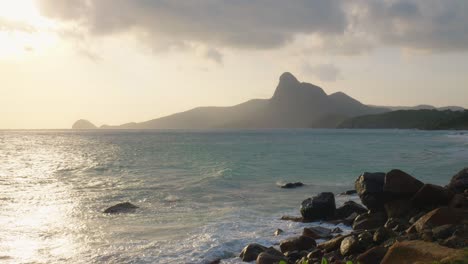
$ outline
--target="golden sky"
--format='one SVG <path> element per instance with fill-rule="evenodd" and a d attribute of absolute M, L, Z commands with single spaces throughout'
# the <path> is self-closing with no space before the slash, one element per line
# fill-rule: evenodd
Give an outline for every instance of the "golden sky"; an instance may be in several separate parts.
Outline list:
<path fill-rule="evenodd" d="M 69 128 L 75 120 L 85 118 L 98 125 L 143 121 L 200 106 L 213 105 L 224 106 L 236 104 L 254 98 L 268 98 L 272 95 L 281 72 L 290 71 L 301 80 L 319 85 L 328 93 L 342 91 L 365 103 L 377 105 L 406 105 L 429 104 L 437 106 L 456 105 L 468 107 L 468 2 L 455 0 L 440 1 L 432 0 L 304 0 L 300 1 L 260 0 L 245 1 L 211 0 L 189 1 L 97 0 L 0 0 L 0 129 L 47 128 Z"/>

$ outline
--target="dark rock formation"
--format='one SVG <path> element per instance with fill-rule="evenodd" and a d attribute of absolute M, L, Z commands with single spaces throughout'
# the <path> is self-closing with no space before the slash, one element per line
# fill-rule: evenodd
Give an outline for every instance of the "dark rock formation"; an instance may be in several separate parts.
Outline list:
<path fill-rule="evenodd" d="M 259 254 L 263 252 L 268 248 L 259 244 L 254 243 L 246 246 L 241 252 L 239 256 L 242 260 L 243 261 L 248 262 L 256 260 Z"/>
<path fill-rule="evenodd" d="M 431 184 L 424 184 L 422 188 L 420 188 L 418 192 L 413 196 L 412 201 L 412 205 L 419 207 L 447 205 L 454 195 L 452 191 L 443 187 Z"/>
<path fill-rule="evenodd" d="M 463 219 L 463 214 L 457 210 L 446 207 L 441 207 L 431 211 L 423 216 L 410 227 L 406 232 L 410 233 L 415 231 L 420 233 L 426 229 L 430 229 L 439 226 L 450 224 L 456 224 L 460 223 Z"/>
<path fill-rule="evenodd" d="M 308 250 L 312 249 L 316 247 L 316 241 L 312 238 L 304 236 L 298 236 L 300 237 L 295 237 L 285 240 L 280 243 L 280 251 L 284 253 L 290 251 L 295 251 Z"/>
<path fill-rule="evenodd" d="M 354 230 L 363 230 L 374 229 L 384 225 L 387 220 L 386 214 L 383 212 L 378 212 L 374 213 L 365 213 L 360 215 L 354 220 L 353 227 Z"/>
<path fill-rule="evenodd" d="M 308 198 L 302 202 L 300 211 L 304 221 L 311 221 L 331 219 L 335 216 L 335 212 L 336 208 L 334 194 L 330 192 L 323 192 L 312 198 Z"/>
<path fill-rule="evenodd" d="M 316 239 L 331 238 L 332 236 L 332 230 L 330 230 L 330 229 L 318 226 L 314 226 L 316 227 L 307 227 L 303 229 L 303 231 L 302 235 Z"/>
<path fill-rule="evenodd" d="M 383 190 L 385 194 L 387 201 L 391 200 L 395 200 L 404 198 L 408 198 L 414 195 L 424 184 L 410 175 L 400 170 L 395 169 L 388 172 L 385 176 Z"/>
<path fill-rule="evenodd" d="M 452 177 L 452 178 L 448 186 L 448 188 L 455 192 L 456 193 L 462 193 L 466 190 L 468 189 L 468 167 L 466 168 L 465 168 Z"/>
<path fill-rule="evenodd" d="M 72 125 L 72 129 L 81 129 L 85 130 L 90 129 L 97 129 L 97 127 L 89 121 L 87 120 L 81 119 L 77 121 Z"/>
<path fill-rule="evenodd" d="M 289 189 L 300 187 L 304 186 L 305 185 L 301 182 L 296 182 L 292 183 L 287 183 L 283 185 L 280 186 L 280 188 Z"/>
<path fill-rule="evenodd" d="M 259 254 L 256 260 L 256 264 L 267 264 L 278 263 L 281 261 L 285 261 L 287 264 L 288 262 L 287 258 L 282 254 L 282 253 L 275 249 L 271 247 Z"/>
<path fill-rule="evenodd" d="M 357 258 L 358 263 L 363 264 L 373 264 L 380 263 L 381 261 L 384 257 L 387 252 L 388 249 L 382 246 L 376 246 L 378 247 L 374 247 L 359 255 Z"/>
<path fill-rule="evenodd" d="M 361 214 L 367 212 L 367 209 L 353 201 L 347 201 L 340 207 L 336 209 L 336 215 L 335 213 L 336 218 L 341 219 L 346 218 L 352 214 L 354 213 Z"/>
<path fill-rule="evenodd" d="M 366 172 L 357 178 L 355 184 L 355 188 L 362 202 L 368 209 L 373 210 L 383 210 L 384 206 L 385 199 L 383 190 L 385 177 L 385 173 L 370 173 Z"/>
<path fill-rule="evenodd" d="M 120 203 L 110 207 L 105 210 L 104 213 L 112 214 L 121 213 L 128 213 L 133 212 L 139 207 L 132 204 L 128 202 L 123 202 L 125 203 Z"/>

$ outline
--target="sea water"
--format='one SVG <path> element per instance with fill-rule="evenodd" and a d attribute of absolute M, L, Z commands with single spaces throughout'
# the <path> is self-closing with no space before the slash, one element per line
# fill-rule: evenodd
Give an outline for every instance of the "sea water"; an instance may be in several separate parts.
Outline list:
<path fill-rule="evenodd" d="M 245 245 L 255 242 L 270 246 L 290 236 L 300 233 L 303 226 L 318 225 L 333 227 L 324 223 L 302 224 L 279 220 L 282 215 L 299 215 L 299 207 L 302 200 L 324 191 L 331 191 L 337 194 L 353 187 L 354 180 L 364 171 L 387 171 L 397 167 L 425 182 L 445 185 L 458 170 L 468 166 L 468 136 L 462 132 L 403 130 L 226 130 L 204 131 L 162 130 L 148 131 L 0 131 L 0 262 L 13 263 L 206 263 L 221 258 L 223 263 L 241 263 L 236 256 Z M 134 213 L 111 215 L 101 213 L 108 207 L 128 200 L 141 208 Z M 278 184 L 297 181 L 305 183 L 304 187 L 293 189 L 280 189 Z M 336 195 L 338 205 L 349 199 L 358 200 L 356 196 Z M 284 233 L 276 237 L 272 234 L 278 228 L 284 229 Z M 339 226 L 346 232 L 350 228 Z"/>

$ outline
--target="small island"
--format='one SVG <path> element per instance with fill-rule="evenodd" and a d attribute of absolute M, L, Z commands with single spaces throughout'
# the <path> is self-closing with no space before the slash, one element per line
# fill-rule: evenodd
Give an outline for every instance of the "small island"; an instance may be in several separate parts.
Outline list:
<path fill-rule="evenodd" d="M 72 129 L 79 130 L 84 130 L 97 129 L 97 126 L 96 126 L 92 123 L 90 121 L 83 119 L 81 119 L 77 121 L 72 125 Z"/>

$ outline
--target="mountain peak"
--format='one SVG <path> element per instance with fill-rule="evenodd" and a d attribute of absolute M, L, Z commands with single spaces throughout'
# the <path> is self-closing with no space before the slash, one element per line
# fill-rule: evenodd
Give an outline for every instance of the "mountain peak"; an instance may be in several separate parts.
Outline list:
<path fill-rule="evenodd" d="M 97 127 L 89 121 L 88 120 L 80 119 L 73 124 L 72 129 L 97 129 Z"/>
<path fill-rule="evenodd" d="M 284 72 L 280 77 L 280 83 L 299 83 L 297 79 L 294 75 L 289 72 Z"/>

